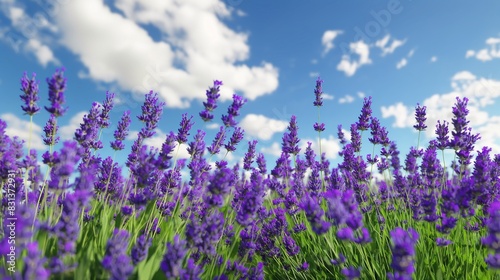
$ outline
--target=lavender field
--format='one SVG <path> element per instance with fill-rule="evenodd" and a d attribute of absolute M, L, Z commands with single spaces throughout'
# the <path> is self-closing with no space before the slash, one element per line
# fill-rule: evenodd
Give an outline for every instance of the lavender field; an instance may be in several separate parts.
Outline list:
<path fill-rule="evenodd" d="M 420 141 L 408 151 L 399 151 L 397 139 L 392 139 L 371 108 L 372 97 L 366 97 L 358 115 L 353 115 L 348 139 L 340 126 L 320 119 L 313 127 L 306 127 L 293 115 L 282 138 L 281 155 L 274 163 L 258 152 L 258 141 L 243 142 L 245 131 L 238 125 L 240 112 L 245 109 L 246 99 L 235 94 L 228 109 L 218 107 L 219 90 L 224 83 L 216 80 L 206 91 L 205 109 L 196 116 L 182 114 L 178 130 L 164 135 L 164 143 L 159 150 L 144 144 L 154 134 L 166 106 L 153 90 L 145 95 L 142 113 L 136 117 L 125 111 L 120 119 L 109 119 L 114 105 L 114 94 L 109 92 L 90 107 L 72 141 L 59 141 L 58 118 L 67 113 L 65 69 L 58 69 L 43 87 L 35 76 L 22 75 L 20 86 L 21 107 L 31 122 L 42 109 L 50 113 L 42 134 L 46 150 L 42 155 L 14 135 L 6 135 L 7 123 L 0 119 L 0 177 L 1 182 L 0 279 L 9 279 L 372 279 L 500 279 L 500 154 L 493 155 L 489 147 L 479 147 L 474 144 L 482 137 L 468 125 L 468 98 L 456 98 L 452 119 L 439 121 L 436 127 L 426 127 L 426 107 L 417 104 L 414 125 L 417 132 L 435 130 L 435 139 L 427 143 Z M 340 152 L 341 162 L 334 167 L 320 150 L 315 152 L 310 142 L 305 150 L 299 149 L 298 129 L 316 130 L 319 140 L 324 129 L 337 130 L 342 148 Z M 319 77 L 315 85 L 311 85 L 309 109 L 313 115 L 323 110 L 322 81 Z M 220 113 L 223 124 L 214 139 L 206 139 L 206 132 L 196 127 L 213 120 Z M 133 146 L 124 145 L 131 122 L 143 122 Z M 226 157 L 238 149 L 246 151 L 242 165 L 227 163 Z M 188 144 L 189 160 L 178 159 L 180 144 Z M 114 142 L 100 141 L 104 130 L 114 131 Z M 127 161 L 121 162 L 115 159 L 119 154 L 127 154 Z M 445 159 L 445 152 L 454 152 L 452 160 Z M 102 156 L 110 150 L 114 156 Z M 220 158 L 213 167 L 209 163 Z"/>

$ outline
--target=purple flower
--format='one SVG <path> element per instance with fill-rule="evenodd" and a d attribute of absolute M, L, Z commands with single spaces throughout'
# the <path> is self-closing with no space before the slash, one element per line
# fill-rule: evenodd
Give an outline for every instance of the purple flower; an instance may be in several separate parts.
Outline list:
<path fill-rule="evenodd" d="M 191 116 L 188 120 L 187 115 L 188 114 L 183 114 L 182 117 L 182 119 L 180 123 L 180 128 L 178 129 L 178 133 L 176 139 L 179 144 L 185 143 L 188 141 L 187 136 L 189 136 L 189 132 L 194 123 L 194 122 L 191 121 L 193 117 Z"/>
<path fill-rule="evenodd" d="M 233 175 L 231 169 L 227 168 L 222 168 L 216 170 L 209 182 L 207 188 L 206 201 L 208 205 L 218 207 L 222 207 L 224 200 L 224 196 L 229 193 Z"/>
<path fill-rule="evenodd" d="M 372 112 L 371 105 L 372 101 L 371 100 L 371 96 L 369 97 L 365 97 L 364 100 L 363 105 L 360 116 L 359 115 L 358 122 L 357 121 L 356 124 L 357 129 L 360 131 L 368 130 L 370 127 L 370 121 Z"/>
<path fill-rule="evenodd" d="M 305 261 L 302 265 L 297 268 L 298 271 L 305 271 L 309 269 L 309 264 L 306 262 Z"/>
<path fill-rule="evenodd" d="M 183 271 L 182 267 L 182 263 L 185 256 L 187 252 L 186 248 L 186 244 L 187 244 L 185 240 L 180 239 L 178 235 L 175 235 L 173 241 L 166 244 L 167 249 L 160 264 L 160 267 L 165 274 L 168 280 L 180 276 L 181 271 Z"/>
<path fill-rule="evenodd" d="M 118 165 L 118 163 L 114 162 L 111 157 L 107 157 L 106 159 L 101 162 L 101 166 L 99 172 L 98 179 L 94 187 L 97 197 L 102 199 L 103 201 L 105 197 L 109 197 L 112 199 L 116 199 L 120 193 L 124 181 L 121 173 L 121 169 Z"/>
<path fill-rule="evenodd" d="M 171 154 L 174 150 L 176 146 L 176 135 L 172 132 L 170 132 L 166 137 L 165 141 L 164 141 L 160 150 L 160 152 L 156 161 L 157 168 L 163 170 L 167 169 L 171 166 L 171 162 L 172 156 Z"/>
<path fill-rule="evenodd" d="M 325 124 L 323 123 L 320 124 L 316 122 L 313 126 L 314 130 L 318 132 L 321 132 L 325 130 Z"/>
<path fill-rule="evenodd" d="M 222 116 L 222 120 L 225 126 L 228 127 L 233 127 L 237 125 L 237 123 L 235 119 L 235 117 L 239 116 L 239 111 L 243 105 L 248 101 L 242 97 L 235 94 L 233 94 L 233 101 L 232 105 L 228 108 L 228 114 Z"/>
<path fill-rule="evenodd" d="M 142 234 L 137 240 L 131 252 L 132 262 L 135 266 L 140 262 L 146 258 L 148 254 L 148 250 L 152 243 L 152 240 L 149 238 L 144 234 Z"/>
<path fill-rule="evenodd" d="M 230 151 L 232 152 L 236 150 L 236 146 L 243 138 L 244 134 L 244 130 L 239 127 L 235 127 L 234 131 L 230 139 L 226 145 L 224 145 L 224 146 L 228 152 Z"/>
<path fill-rule="evenodd" d="M 413 126 L 417 131 L 422 131 L 426 129 L 428 127 L 425 125 L 426 117 L 426 106 L 419 106 L 421 105 L 417 103 L 417 105 L 415 113 L 415 118 L 417 123 Z"/>
<path fill-rule="evenodd" d="M 155 133 L 154 131 L 157 127 L 158 123 L 163 112 L 163 108 L 165 104 L 164 102 L 160 102 L 157 93 L 151 91 L 145 95 L 145 103 L 141 106 L 142 114 L 138 118 L 141 122 L 145 123 L 145 127 L 143 127 L 139 133 L 139 138 L 144 139 L 152 137 Z"/>
<path fill-rule="evenodd" d="M 352 280 L 359 279 L 361 276 L 361 268 L 357 268 L 350 266 L 351 267 L 344 268 L 342 269 L 342 273 L 346 278 L 347 279 Z"/>
<path fill-rule="evenodd" d="M 338 265 L 342 264 L 346 262 L 346 260 L 345 256 L 341 253 L 339 253 L 339 257 L 337 259 L 333 259 L 329 261 L 334 265 Z"/>
<path fill-rule="evenodd" d="M 66 68 L 57 69 L 51 79 L 47 78 L 47 82 L 49 89 L 49 100 L 51 104 L 51 107 L 45 107 L 45 109 L 56 117 L 62 116 L 67 110 L 67 108 L 63 107 L 64 103 L 65 103 L 64 92 L 66 88 L 66 79 L 63 75 Z"/>
<path fill-rule="evenodd" d="M 330 229 L 331 225 L 329 222 L 322 220 L 324 213 L 316 199 L 306 194 L 302 199 L 300 206 L 305 212 L 307 218 L 314 232 L 319 235 L 326 233 Z"/>
<path fill-rule="evenodd" d="M 27 254 L 24 258 L 24 264 L 25 262 L 24 268 L 22 272 L 22 279 L 31 279 L 44 280 L 49 279 L 50 273 L 44 266 L 46 260 L 42 256 L 41 252 L 39 251 L 37 242 L 32 242 L 27 245 Z"/>
<path fill-rule="evenodd" d="M 448 148 L 449 144 L 449 137 L 448 133 L 449 133 L 448 127 L 448 123 L 444 120 L 442 124 L 438 119 L 435 132 L 437 136 L 437 143 L 436 147 L 441 150 Z"/>
<path fill-rule="evenodd" d="M 248 142 L 248 150 L 245 154 L 243 162 L 244 162 L 243 169 L 248 171 L 249 170 L 251 169 L 251 166 L 254 160 L 256 150 L 256 146 L 258 142 L 257 140 L 253 140 Z"/>
<path fill-rule="evenodd" d="M 197 266 L 195 262 L 192 258 L 188 258 L 186 269 L 180 271 L 180 280 L 199 280 L 203 271 L 203 267 L 198 265 Z"/>
<path fill-rule="evenodd" d="M 101 113 L 99 117 L 99 124 L 100 128 L 106 128 L 110 125 L 109 118 L 109 114 L 112 109 L 114 105 L 113 102 L 115 95 L 114 93 L 110 93 L 108 90 L 106 93 L 106 98 L 103 103 Z"/>
<path fill-rule="evenodd" d="M 56 117 L 52 114 L 51 114 L 49 119 L 44 127 L 43 132 L 44 130 L 45 136 L 44 138 L 43 136 L 43 141 L 45 145 L 50 146 L 52 146 L 58 143 L 60 138 L 57 134 L 57 133 L 59 126 L 57 126 L 57 121 Z"/>
<path fill-rule="evenodd" d="M 197 248 L 198 252 L 212 256 L 216 255 L 215 249 L 215 245 L 220 239 L 223 233 L 224 219 L 224 215 L 216 209 L 213 213 L 208 216 L 203 217 L 202 221 L 199 221 L 194 215 L 191 217 L 191 221 L 186 227 L 185 232 L 187 241 L 195 248 Z"/>
<path fill-rule="evenodd" d="M 220 92 L 220 86 L 222 85 L 222 81 L 215 80 L 213 84 L 213 87 L 211 87 L 206 91 L 207 101 L 202 103 L 204 104 L 205 110 L 199 113 L 200 117 L 206 122 L 212 120 L 214 116 L 211 112 L 215 109 L 217 108 L 216 100 L 220 97 L 219 90 Z"/>
<path fill-rule="evenodd" d="M 345 139 L 345 135 L 342 129 L 342 125 L 338 125 L 337 128 L 337 132 L 338 138 L 340 142 L 341 145 L 345 145 L 347 142 L 346 137 Z"/>
<path fill-rule="evenodd" d="M 257 157 L 256 161 L 258 165 L 259 171 L 262 174 L 266 174 L 267 172 L 266 166 L 266 162 L 265 157 L 263 153 L 259 153 Z"/>
<path fill-rule="evenodd" d="M 130 111 L 126 110 L 123 114 L 114 133 L 114 135 L 115 141 L 111 141 L 111 147 L 116 151 L 123 150 L 124 148 L 123 140 L 127 137 L 130 123 L 131 122 L 130 115 Z"/>
<path fill-rule="evenodd" d="M 75 140 L 83 147 L 88 151 L 85 152 L 89 153 L 91 148 L 95 150 L 102 148 L 102 143 L 99 139 L 99 125 L 101 121 L 100 118 L 100 105 L 96 102 L 94 102 L 88 114 L 85 115 L 83 119 L 83 123 L 80 124 L 80 128 L 77 129 L 75 133 Z"/>
<path fill-rule="evenodd" d="M 54 160 L 56 162 L 50 171 L 50 180 L 48 183 L 48 187 L 51 189 L 64 189 L 68 188 L 68 182 L 70 175 L 74 172 L 76 164 L 79 160 L 81 156 L 81 150 L 77 147 L 77 143 L 74 141 L 65 141 L 61 150 L 59 154 L 58 153 Z"/>
<path fill-rule="evenodd" d="M 497 200 L 490 205 L 488 211 L 489 217 L 486 221 L 486 225 L 488 230 L 488 235 L 482 238 L 482 244 L 493 250 L 494 253 L 489 255 L 485 260 L 488 265 L 493 269 L 500 269 L 500 201 Z"/>
<path fill-rule="evenodd" d="M 25 93 L 19 97 L 24 101 L 25 105 L 21 107 L 23 111 L 27 114 L 31 116 L 39 112 L 40 108 L 36 103 L 39 99 L 38 93 L 39 89 L 38 85 L 38 81 L 36 81 L 36 75 L 34 72 L 30 81 L 26 73 L 26 71 L 21 79 L 21 90 Z"/>
<path fill-rule="evenodd" d="M 453 243 L 451 242 L 453 241 L 444 238 L 438 237 L 436 240 L 436 242 L 437 246 L 441 247 L 445 247 Z"/>
<path fill-rule="evenodd" d="M 208 150 L 210 154 L 215 155 L 213 154 L 218 154 L 222 145 L 225 140 L 226 134 L 226 130 L 224 126 L 221 126 L 218 133 L 216 135 L 210 147 L 207 147 L 207 151 Z"/>
<path fill-rule="evenodd" d="M 359 130 L 357 124 L 352 124 L 350 128 L 351 137 L 351 141 L 350 145 L 352 148 L 354 152 L 359 152 L 361 149 L 361 135 L 358 130 Z"/>
<path fill-rule="evenodd" d="M 294 239 L 287 233 L 286 232 L 283 236 L 283 243 L 287 252 L 289 256 L 294 256 L 298 254 L 300 250 L 300 248 L 296 243 Z"/>
<path fill-rule="evenodd" d="M 411 279 L 412 275 L 415 270 L 414 264 L 415 258 L 415 245 L 419 237 L 418 233 L 413 229 L 411 228 L 406 231 L 401 228 L 396 228 L 390 232 L 392 243 L 391 249 L 393 258 L 391 266 L 395 273 L 388 273 L 387 275 L 389 279 Z"/>
<path fill-rule="evenodd" d="M 298 137 L 298 128 L 295 116 L 292 116 L 288 127 L 288 133 L 285 133 L 282 139 L 283 140 L 282 145 L 282 151 L 285 153 L 297 155 L 300 151 L 298 144 L 301 141 Z"/>
<path fill-rule="evenodd" d="M 318 75 L 318 77 L 316 81 L 316 86 L 314 91 L 315 95 L 315 101 L 313 102 L 314 106 L 319 107 L 321 107 L 323 104 L 322 94 L 323 94 L 322 90 L 322 86 L 323 80 L 322 81 Z"/>
<path fill-rule="evenodd" d="M 105 255 L 102 261 L 103 266 L 110 274 L 110 279 L 117 280 L 128 279 L 133 271 L 132 261 L 126 252 L 128 246 L 129 240 L 129 233 L 125 230 L 121 230 L 115 229 L 112 236 L 107 242 Z"/>

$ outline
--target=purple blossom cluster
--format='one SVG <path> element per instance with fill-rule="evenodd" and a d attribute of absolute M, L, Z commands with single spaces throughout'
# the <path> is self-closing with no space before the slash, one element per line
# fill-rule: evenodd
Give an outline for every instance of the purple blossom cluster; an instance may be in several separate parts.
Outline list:
<path fill-rule="evenodd" d="M 453 118 L 450 122 L 439 120 L 435 128 L 435 138 L 423 147 L 411 147 L 402 162 L 396 142 L 389 139 L 388 131 L 373 113 L 371 97 L 365 98 L 358 120 L 349 126 L 351 136 L 347 138 L 341 125 L 337 126 L 340 162 L 332 167 L 325 153 L 317 153 L 311 141 L 301 150 L 297 117 L 293 115 L 282 138 L 281 149 L 274 165 L 258 152 L 257 141 L 249 140 L 242 161 L 234 164 L 220 153 L 221 148 L 236 155 L 245 135 L 237 120 L 246 99 L 235 94 L 220 127 L 210 145 L 205 142 L 206 131 L 199 129 L 194 133 L 194 117 L 182 114 L 177 130 L 167 133 L 158 149 L 147 144 L 157 131 L 165 104 L 153 90 L 146 94 L 138 120 L 143 124 L 123 164 L 114 156 L 105 156 L 102 132 L 113 125 L 114 93 L 107 92 L 103 103 L 93 103 L 71 140 L 59 143 L 58 120 L 67 110 L 65 103 L 66 80 L 63 67 L 47 80 L 50 105 L 45 107 L 50 114 L 42 135 L 48 150 L 42 154 L 40 166 L 37 150 L 23 151 L 23 141 L 7 135 L 7 123 L 0 119 L 0 157 L 1 209 L 0 253 L 5 257 L 10 251 L 8 235 L 10 211 L 15 206 L 17 254 L 24 257 L 21 268 L 15 275 L 0 267 L 1 279 L 47 279 L 70 278 L 90 267 L 112 279 L 147 278 L 140 269 L 156 267 L 157 271 L 146 272 L 152 276 L 169 279 L 230 279 L 303 278 L 327 272 L 329 277 L 351 279 L 369 278 L 410 279 L 419 272 L 419 236 L 430 234 L 432 242 L 422 241 L 422 246 L 446 247 L 450 249 L 463 245 L 452 237 L 470 232 L 487 232 L 481 241 L 490 254 L 484 259 L 484 268 L 500 269 L 500 179 L 500 154 L 493 155 L 490 147 L 474 148 L 480 134 L 474 134 L 468 120 L 468 98 L 457 98 L 452 110 Z M 31 117 L 39 111 L 39 90 L 35 73 L 30 80 L 25 73 L 21 80 L 22 110 Z M 108 149 L 114 152 L 125 150 L 132 120 L 130 111 L 125 111 L 117 123 Z M 216 79 L 206 93 L 207 99 L 199 116 L 205 122 L 213 120 L 222 83 Z M 393 260 L 374 269 L 367 264 L 365 249 L 380 245 L 380 252 L 369 251 L 381 259 Z M 414 129 L 420 132 L 427 129 L 426 107 L 416 104 Z M 314 107 L 323 107 L 323 81 L 318 77 L 314 91 Z M 446 149 L 454 152 L 457 160 L 448 167 L 439 159 Z M 177 159 L 177 149 L 186 144 L 190 159 Z M 365 138 L 374 147 L 371 154 L 363 155 Z M 326 124 L 317 122 L 312 126 L 316 132 L 323 132 Z M 324 252 L 334 258 L 326 264 L 318 252 Z M 9 185 L 14 186 L 15 197 L 9 194 Z M 381 181 L 374 175 L 377 171 L 386 179 Z"/>

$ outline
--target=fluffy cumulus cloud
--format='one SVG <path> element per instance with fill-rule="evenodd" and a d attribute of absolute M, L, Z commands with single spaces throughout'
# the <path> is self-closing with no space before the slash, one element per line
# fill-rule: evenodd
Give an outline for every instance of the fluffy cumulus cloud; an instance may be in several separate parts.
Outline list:
<path fill-rule="evenodd" d="M 41 65 L 45 67 L 50 63 L 58 65 L 59 62 L 50 48 L 50 37 L 46 36 L 47 33 L 53 33 L 57 31 L 57 27 L 48 21 L 43 12 L 39 11 L 33 15 L 27 14 L 21 2 L 10 0 L 5 0 L 0 2 L 0 11 L 10 22 L 10 26 L 3 26 L 0 30 L 0 40 L 8 44 L 17 52 L 25 52 L 33 55 Z"/>
<path fill-rule="evenodd" d="M 251 137 L 255 137 L 262 140 L 267 140 L 271 139 L 274 134 L 285 131 L 289 123 L 286 121 L 269 118 L 263 115 L 251 114 L 247 114 L 240 123 L 240 125 L 245 131 L 246 135 Z"/>
<path fill-rule="evenodd" d="M 25 142 L 25 147 L 28 147 L 29 142 L 32 149 L 42 150 L 46 148 L 43 143 L 41 136 L 43 132 L 41 127 L 33 123 L 30 130 L 30 124 L 29 120 L 25 120 L 21 119 L 13 114 L 9 113 L 4 114 L 0 115 L 0 119 L 6 122 L 7 126 L 6 130 L 6 134 L 11 137 L 17 136 Z"/>
<path fill-rule="evenodd" d="M 154 1 L 144 0 L 116 0 L 112 1 L 96 0 L 57 1 L 53 7 L 44 7 L 50 16 L 48 21 L 43 12 L 27 16 L 25 11 L 13 1 L 2 2 L 8 9 L 13 28 L 34 30 L 23 47 L 34 54 L 42 65 L 56 61 L 51 49 L 58 47 L 65 47 L 79 58 L 86 69 L 85 76 L 97 82 L 104 82 L 138 94 L 143 94 L 152 89 L 158 92 L 170 107 L 188 107 L 191 100 L 205 98 L 205 90 L 216 78 L 224 82 L 221 93 L 221 100 L 229 100 L 234 92 L 241 92 L 248 100 L 254 100 L 260 96 L 272 93 L 278 86 L 278 69 L 270 63 L 262 61 L 256 65 L 249 65 L 245 63 L 250 57 L 250 50 L 247 33 L 233 30 L 226 23 L 233 16 L 238 16 L 238 12 L 230 8 L 221 0 Z M 38 26 L 36 29 L 24 28 L 27 23 Z M 41 18 L 34 24 L 33 18 Z"/>
<path fill-rule="evenodd" d="M 436 57 L 438 56 L 432 56 L 430 60 L 430 62 L 436 62 L 438 58 Z"/>
<path fill-rule="evenodd" d="M 267 155 L 278 157 L 281 155 L 282 151 L 281 148 L 282 150 L 281 144 L 277 143 L 279 142 L 274 142 L 270 145 L 272 146 L 264 147 L 263 147 L 259 150 L 263 153 Z"/>
<path fill-rule="evenodd" d="M 402 46 L 406 43 L 406 39 L 404 40 L 400 40 L 393 38 L 390 44 L 389 45 L 390 37 L 392 37 L 388 34 L 381 39 L 375 42 L 375 46 L 381 49 L 382 53 L 381 52 L 381 56 L 385 56 L 394 52 L 397 48 Z"/>
<path fill-rule="evenodd" d="M 362 41 L 358 41 L 349 44 L 349 48 L 350 54 L 346 54 L 343 55 L 340 62 L 337 66 L 337 70 L 344 72 L 346 76 L 350 77 L 354 75 L 358 69 L 364 65 L 371 64 L 372 62 L 370 58 L 370 46 Z M 352 58 L 351 54 L 355 54 L 358 58 L 357 60 Z"/>
<path fill-rule="evenodd" d="M 337 36 L 343 33 L 343 31 L 339 30 L 329 30 L 325 31 L 322 37 L 323 53 L 323 55 L 325 55 L 331 50 L 334 48 L 334 44 L 333 42 Z"/>
<path fill-rule="evenodd" d="M 478 50 L 468 50 L 466 53 L 465 57 L 468 58 L 473 57 L 481 61 L 486 62 L 484 61 L 489 61 L 496 58 L 500 58 L 500 38 L 496 38 L 492 37 L 486 40 L 486 47 L 482 49 Z"/>
<path fill-rule="evenodd" d="M 435 94 L 424 100 L 421 104 L 427 107 L 427 126 L 426 135 L 430 138 L 434 137 L 435 126 L 438 120 L 445 120 L 450 122 L 453 116 L 452 112 L 452 108 L 456 102 L 456 97 L 467 97 L 469 100 L 468 108 L 469 112 L 468 119 L 472 128 L 475 133 L 480 132 L 482 138 L 475 147 L 489 146 L 493 148 L 496 153 L 500 152 L 499 132 L 498 127 L 500 116 L 497 112 L 495 115 L 490 115 L 488 111 L 488 106 L 494 104 L 500 96 L 500 80 L 489 79 L 481 77 L 477 77 L 468 71 L 462 71 L 455 74 L 451 79 L 451 91 L 443 94 Z M 397 103 L 392 105 L 382 107 L 382 117 L 387 118 L 394 117 L 394 121 L 393 126 L 401 128 L 411 128 L 415 123 L 414 115 L 415 111 L 415 105 L 406 105 L 402 103 Z"/>
<path fill-rule="evenodd" d="M 342 104 L 346 103 L 350 103 L 354 102 L 354 97 L 350 95 L 346 95 L 343 97 L 339 98 L 339 103 Z"/>

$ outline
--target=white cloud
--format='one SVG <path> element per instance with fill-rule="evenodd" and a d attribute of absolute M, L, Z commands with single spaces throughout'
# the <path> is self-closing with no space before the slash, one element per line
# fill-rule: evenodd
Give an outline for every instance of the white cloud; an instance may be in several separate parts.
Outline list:
<path fill-rule="evenodd" d="M 409 115 L 407 106 L 400 102 L 396 103 L 398 104 L 387 106 L 389 107 L 383 106 L 381 107 L 382 117 L 384 118 L 388 118 L 392 116 L 396 118 L 394 124 L 393 122 L 393 127 L 402 128 L 411 126 L 413 121 L 411 113 L 410 115 Z"/>
<path fill-rule="evenodd" d="M 404 67 L 408 64 L 408 59 L 412 57 L 414 55 L 415 51 L 415 49 L 411 49 L 413 50 L 410 50 L 406 57 L 401 59 L 396 65 L 396 68 L 399 69 L 403 68 Z"/>
<path fill-rule="evenodd" d="M 345 95 L 345 96 L 340 98 L 339 101 L 340 104 L 348 103 L 352 103 L 354 101 L 354 97 L 350 95 Z"/>
<path fill-rule="evenodd" d="M 206 128 L 211 129 L 218 129 L 220 126 L 220 124 L 215 123 L 211 122 L 213 123 L 208 123 L 206 126 Z"/>
<path fill-rule="evenodd" d="M 430 60 L 432 62 L 436 62 L 437 61 L 437 57 L 436 56 L 432 56 Z"/>
<path fill-rule="evenodd" d="M 261 148 L 261 152 L 269 155 L 278 157 L 281 156 L 282 150 L 282 148 L 280 144 L 276 142 L 272 142 L 274 143 L 269 147 L 265 147 Z"/>
<path fill-rule="evenodd" d="M 35 39 L 29 39 L 26 45 L 26 50 L 29 52 L 33 52 L 36 57 L 41 65 L 45 67 L 46 66 L 51 62 L 58 64 L 59 64 L 58 60 L 55 57 L 51 49 L 46 45 L 41 43 L 39 40 Z"/>
<path fill-rule="evenodd" d="M 169 107 L 188 107 L 192 99 L 205 99 L 205 90 L 217 78 L 225 83 L 221 90 L 221 101 L 229 100 L 234 92 L 242 93 L 249 101 L 273 92 L 278 88 L 278 69 L 270 63 L 262 61 L 254 65 L 246 64 L 251 54 L 247 33 L 231 29 L 227 23 L 233 14 L 242 15 L 234 8 L 229 6 L 222 0 L 155 1 L 143 0 L 115 0 L 112 4 L 103 0 L 76 0 L 60 2 L 48 7 L 49 19 L 37 17 L 46 13 L 36 12 L 30 14 L 12 1 L 4 2 L 7 8 L 1 9 L 12 22 L 12 26 L 16 31 L 27 30 L 30 34 L 20 33 L 29 39 L 20 47 L 35 54 L 40 64 L 45 65 L 50 62 L 58 62 L 51 50 L 55 48 L 65 48 L 78 57 L 85 68 L 86 76 L 98 83 L 107 83 L 111 85 L 118 85 L 120 89 L 142 95 L 152 90 L 159 93 Z M 158 31 L 156 36 L 149 33 L 151 29 Z M 109 8 L 114 4 L 118 12 Z"/>
<path fill-rule="evenodd" d="M 309 75 L 310 77 L 315 78 L 319 76 L 319 72 L 310 72 Z"/>
<path fill-rule="evenodd" d="M 358 97 L 362 99 L 365 97 L 365 93 L 360 91 L 358 92 L 357 93 Z"/>
<path fill-rule="evenodd" d="M 400 69 L 406 66 L 408 62 L 409 61 L 405 58 L 403 58 L 396 64 L 396 68 L 399 69 Z"/>
<path fill-rule="evenodd" d="M 28 149 L 28 143 L 30 143 L 32 149 L 42 150 L 46 148 L 43 143 L 41 136 L 42 132 L 42 128 L 34 123 L 33 122 L 30 130 L 30 122 L 27 120 L 23 120 L 13 114 L 9 113 L 4 114 L 0 115 L 0 119 L 6 122 L 7 126 L 6 130 L 6 134 L 11 137 L 18 136 L 20 140 L 25 140 L 24 147 Z"/>
<path fill-rule="evenodd" d="M 324 48 L 323 51 L 323 55 L 326 55 L 330 50 L 334 48 L 333 40 L 339 35 L 343 33 L 343 31 L 339 30 L 328 30 L 326 31 L 325 31 L 322 37 L 322 44 Z"/>
<path fill-rule="evenodd" d="M 2 1 L 0 4 L 0 11 L 10 20 L 11 24 L 10 26 L 6 26 L 3 31 L 0 31 L 0 38 L 8 43 L 13 47 L 15 51 L 22 51 L 33 54 L 41 65 L 45 67 L 50 63 L 59 64 L 59 62 L 55 57 L 49 45 L 51 39 L 44 36 L 44 32 L 49 32 L 53 33 L 57 31 L 57 27 L 53 25 L 46 19 L 45 14 L 38 12 L 33 15 L 27 14 L 21 5 L 15 1 Z M 14 34 L 21 34 L 16 36 L 16 38 L 5 38 L 6 31 L 10 31 Z"/>
<path fill-rule="evenodd" d="M 337 70 L 342 71 L 349 77 L 354 75 L 357 70 L 362 66 L 373 63 L 369 57 L 370 51 L 370 46 L 362 41 L 357 41 L 359 42 L 354 42 L 349 44 L 350 52 L 355 54 L 359 56 L 359 60 L 352 60 L 350 55 L 348 54 L 343 55 L 341 61 L 337 66 Z"/>
<path fill-rule="evenodd" d="M 322 96 L 323 99 L 326 100 L 333 100 L 334 98 L 334 96 L 329 94 L 323 93 Z"/>
<path fill-rule="evenodd" d="M 471 50 L 467 50 L 465 57 L 467 58 L 472 57 L 474 57 L 479 60 L 485 62 L 485 61 L 489 61 L 496 58 L 500 58 L 500 38 L 494 38 L 492 37 L 487 39 L 485 43 L 486 43 L 487 47 L 479 50 L 477 51 Z"/>
<path fill-rule="evenodd" d="M 406 40 L 407 39 L 403 40 L 393 39 L 391 44 L 388 45 L 388 44 L 390 40 L 390 35 L 388 34 L 381 39 L 375 42 L 375 46 L 381 48 L 382 52 L 381 56 L 385 56 L 385 55 L 393 53 L 397 48 L 402 46 L 405 44 Z"/>
<path fill-rule="evenodd" d="M 280 120 L 269 118 L 263 115 L 247 114 L 240 123 L 240 126 L 244 129 L 246 134 L 252 137 L 256 137 L 263 140 L 269 140 L 276 133 L 285 131 L 288 125 L 287 121 Z"/>
<path fill-rule="evenodd" d="M 74 135 L 77 129 L 80 128 L 80 124 L 84 122 L 83 121 L 84 116 L 88 114 L 88 111 L 82 111 L 77 113 L 70 118 L 69 124 L 62 126 L 60 124 L 59 133 L 59 134 L 62 140 L 70 140 L 74 138 Z"/>
<path fill-rule="evenodd" d="M 452 116 L 452 108 L 456 102 L 456 97 L 467 97 L 469 102 L 467 107 L 469 111 L 467 118 L 470 121 L 469 126 L 473 128 L 474 133 L 480 132 L 482 138 L 475 147 L 477 149 L 482 146 L 488 146 L 493 147 L 496 154 L 500 152 L 498 132 L 498 126 L 500 118 L 498 114 L 490 116 L 485 108 L 495 102 L 500 96 L 500 80 L 496 80 L 477 77 L 468 71 L 461 71 L 452 76 L 451 83 L 452 91 L 444 94 L 435 94 L 421 102 L 422 105 L 427 107 L 427 126 L 426 133 L 427 137 L 435 137 L 434 133 L 436 124 L 438 120 L 444 120 L 451 122 Z M 409 107 L 401 103 L 398 103 L 393 105 L 381 108 L 383 118 L 394 117 L 395 119 L 393 126 L 402 128 L 405 127 L 410 128 L 415 124 L 414 115 L 414 109 L 410 110 Z M 454 129 L 450 125 L 450 130 Z"/>

